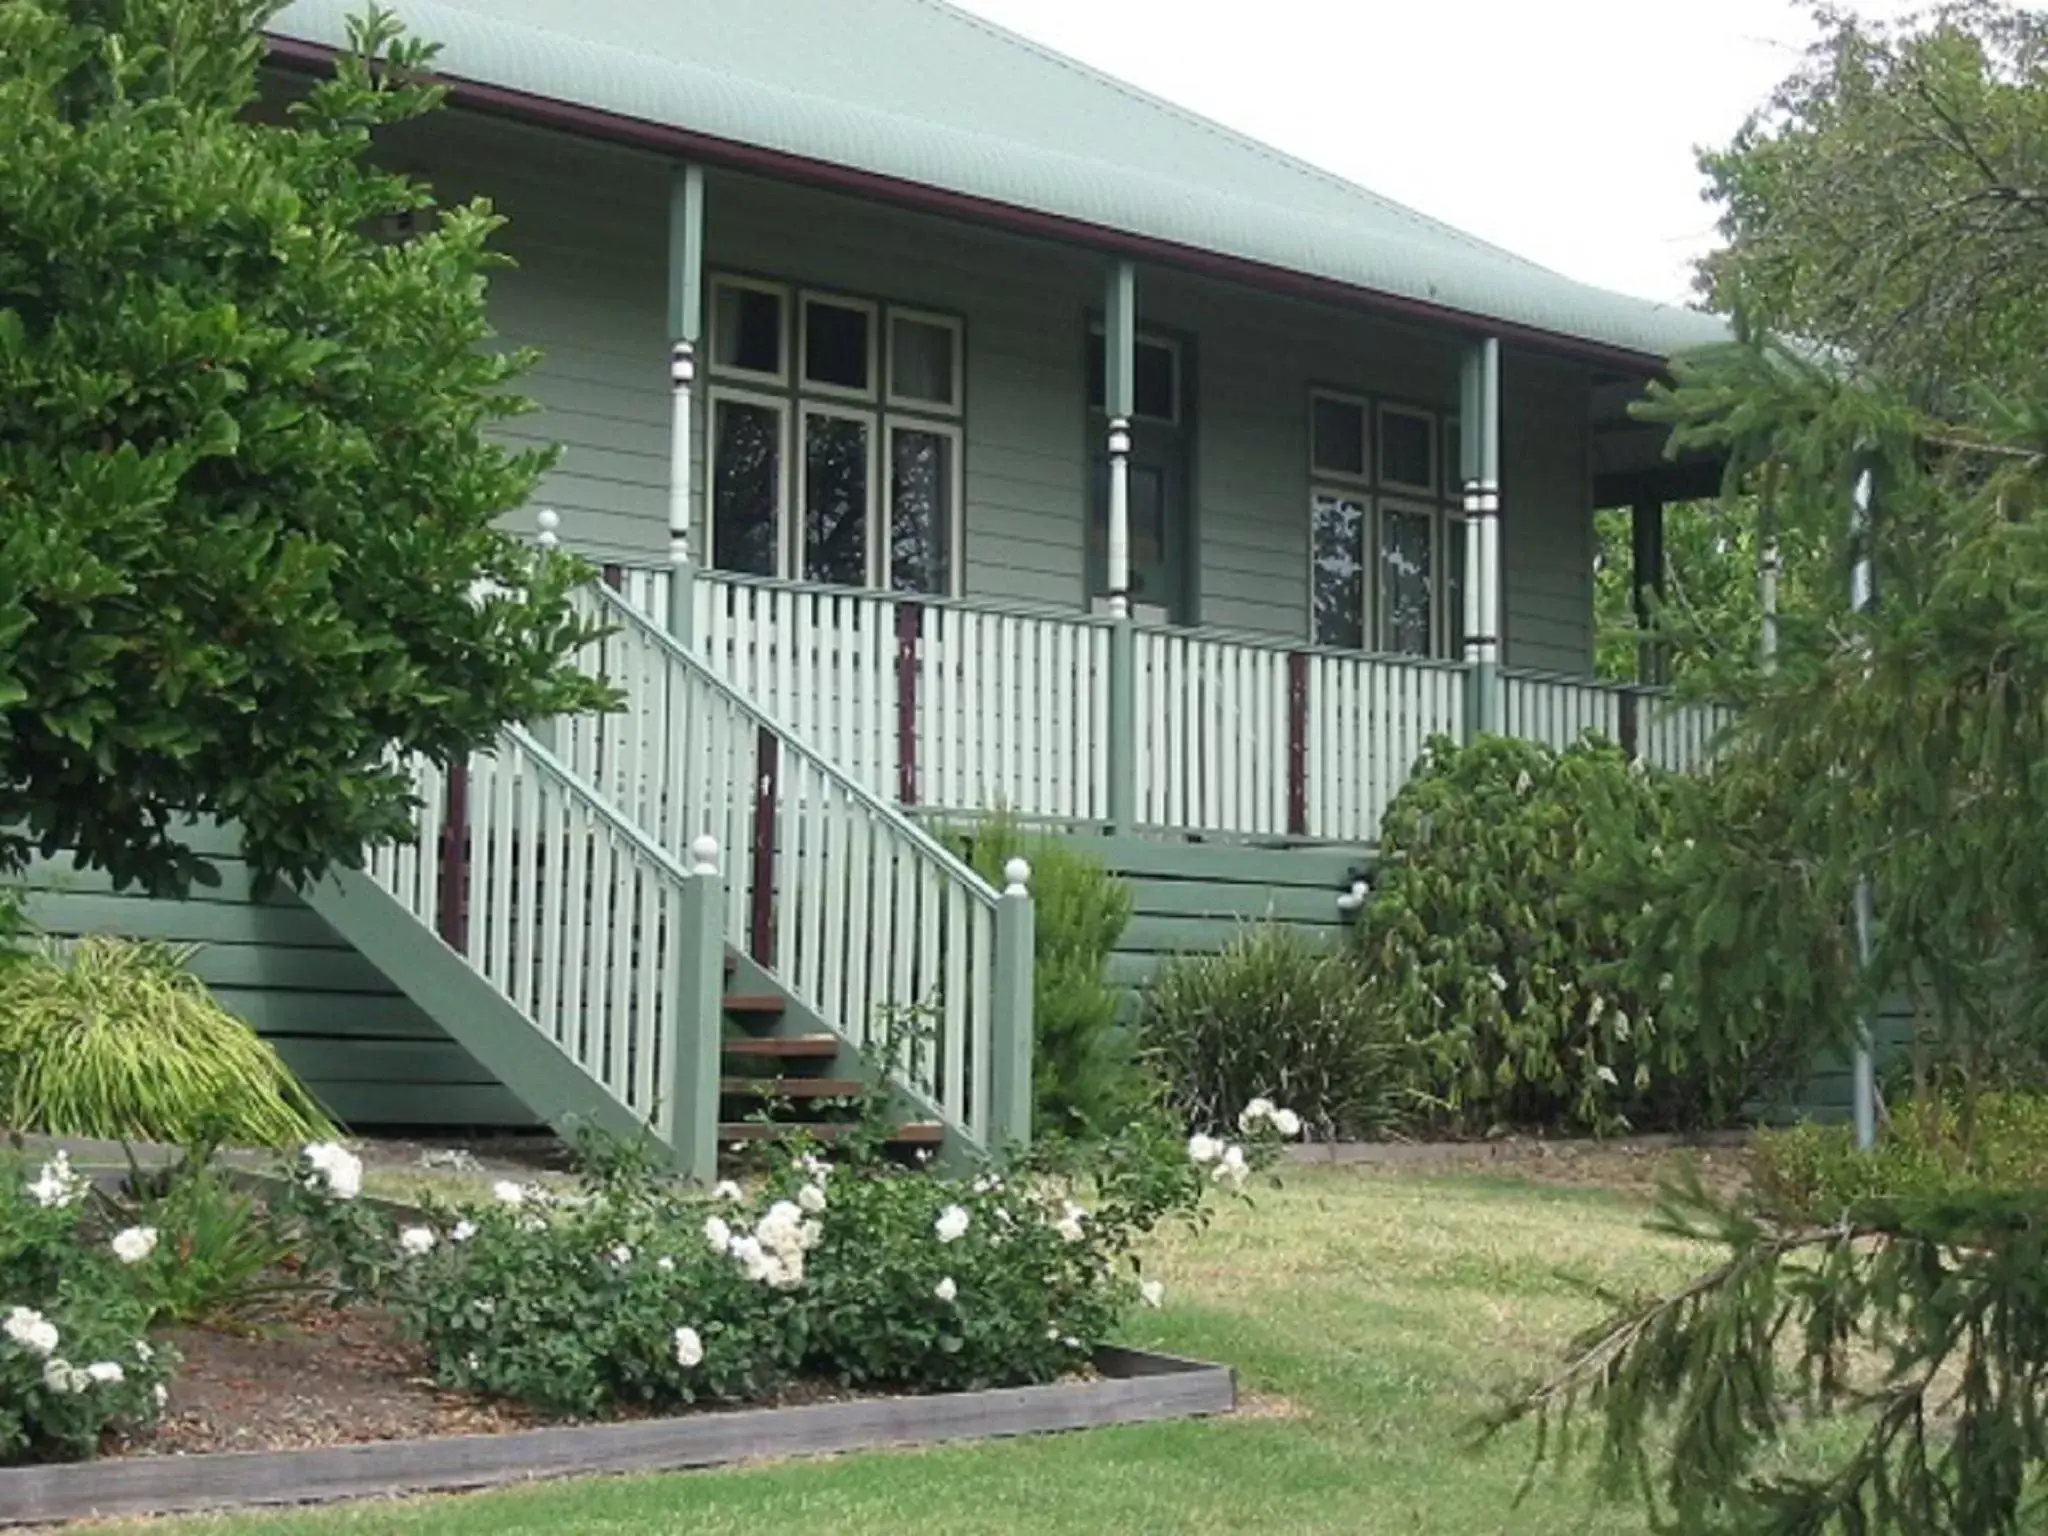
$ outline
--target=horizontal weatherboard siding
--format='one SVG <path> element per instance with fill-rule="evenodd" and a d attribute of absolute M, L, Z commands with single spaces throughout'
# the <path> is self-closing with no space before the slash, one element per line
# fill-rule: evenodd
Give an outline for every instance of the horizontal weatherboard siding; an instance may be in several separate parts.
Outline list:
<path fill-rule="evenodd" d="M 99 933 L 195 947 L 189 966 L 223 1005 L 268 1038 L 328 1110 L 349 1125 L 531 1126 L 534 1118 L 321 918 L 288 893 L 256 900 L 247 868 L 217 829 L 198 833 L 198 847 L 218 858 L 222 881 L 177 901 L 115 891 L 105 873 L 80 870 L 65 858 L 32 864 L 26 875 L 28 919 L 43 935 L 61 941 Z"/>

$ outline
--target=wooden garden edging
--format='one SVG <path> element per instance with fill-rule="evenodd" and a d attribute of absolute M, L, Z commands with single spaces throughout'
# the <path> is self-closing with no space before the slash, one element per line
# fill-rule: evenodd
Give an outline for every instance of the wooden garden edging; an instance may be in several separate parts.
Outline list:
<path fill-rule="evenodd" d="M 1095 1359 L 1101 1380 L 921 1397 L 876 1399 L 790 1408 L 700 1412 L 676 1418 L 284 1451 L 155 1456 L 0 1469 L 0 1526 L 462 1490 L 585 1474 L 664 1471 L 752 1460 L 1067 1430 L 1231 1413 L 1235 1406 L 1235 1375 L 1229 1368 L 1136 1351 L 1105 1349 Z"/>

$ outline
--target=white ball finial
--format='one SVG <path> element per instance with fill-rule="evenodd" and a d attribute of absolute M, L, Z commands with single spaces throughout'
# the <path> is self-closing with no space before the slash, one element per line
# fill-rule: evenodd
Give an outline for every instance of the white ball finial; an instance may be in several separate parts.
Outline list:
<path fill-rule="evenodd" d="M 718 844 L 716 839 L 707 833 L 696 838 L 689 847 L 694 864 L 693 873 L 704 875 L 717 873 Z"/>
<path fill-rule="evenodd" d="M 1004 870 L 1004 877 L 1006 884 L 1004 896 L 1023 896 L 1028 894 L 1028 886 L 1031 874 L 1030 865 L 1024 858 L 1018 857 L 1007 861 Z"/>
<path fill-rule="evenodd" d="M 559 516 L 552 508 L 542 508 L 537 515 L 537 522 L 540 530 L 538 541 L 543 549 L 553 549 L 558 543 Z"/>

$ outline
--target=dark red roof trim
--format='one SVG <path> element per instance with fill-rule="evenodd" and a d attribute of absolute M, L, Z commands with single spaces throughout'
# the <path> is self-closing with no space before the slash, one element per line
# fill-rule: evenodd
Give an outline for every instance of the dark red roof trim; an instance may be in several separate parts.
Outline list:
<path fill-rule="evenodd" d="M 1633 376 L 1664 373 L 1665 359 L 1659 356 L 1572 337 L 1244 259 L 810 158 L 729 140 L 501 86 L 441 74 L 438 78 L 458 105 L 698 162 L 761 174 L 1041 238 L 1138 258 L 1269 291 L 1454 329 L 1621 370 Z M 331 68 L 337 49 L 272 34 L 265 39 L 275 62 L 304 70 Z"/>

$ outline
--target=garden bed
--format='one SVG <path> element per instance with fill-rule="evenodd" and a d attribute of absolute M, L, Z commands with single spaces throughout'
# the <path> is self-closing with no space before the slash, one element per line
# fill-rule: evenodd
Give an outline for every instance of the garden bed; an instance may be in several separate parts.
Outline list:
<path fill-rule="evenodd" d="M 627 1422 L 536 1428 L 518 1410 L 498 1410 L 412 1377 L 404 1348 L 360 1316 L 316 1344 L 284 1334 L 239 1353 L 212 1338 L 190 1356 L 157 1446 L 93 1462 L 0 1469 L 0 1526 L 466 1489 L 582 1474 L 669 1470 L 761 1459 L 1024 1434 L 1230 1413 L 1236 1404 L 1234 1373 L 1228 1368 L 1116 1348 L 1097 1353 L 1094 1377 L 1040 1386 L 911 1397 L 868 1397 L 778 1407 L 704 1411 Z M 269 1380 L 259 1361 L 275 1366 L 295 1348 L 320 1362 L 312 1381 Z M 344 1412 L 351 1403 L 380 1415 L 350 1426 Z M 206 1449 L 281 1443 L 299 1448 Z M 378 1426 L 418 1438 L 378 1438 Z M 281 1410 L 275 1422 L 259 1430 L 254 1421 Z"/>

